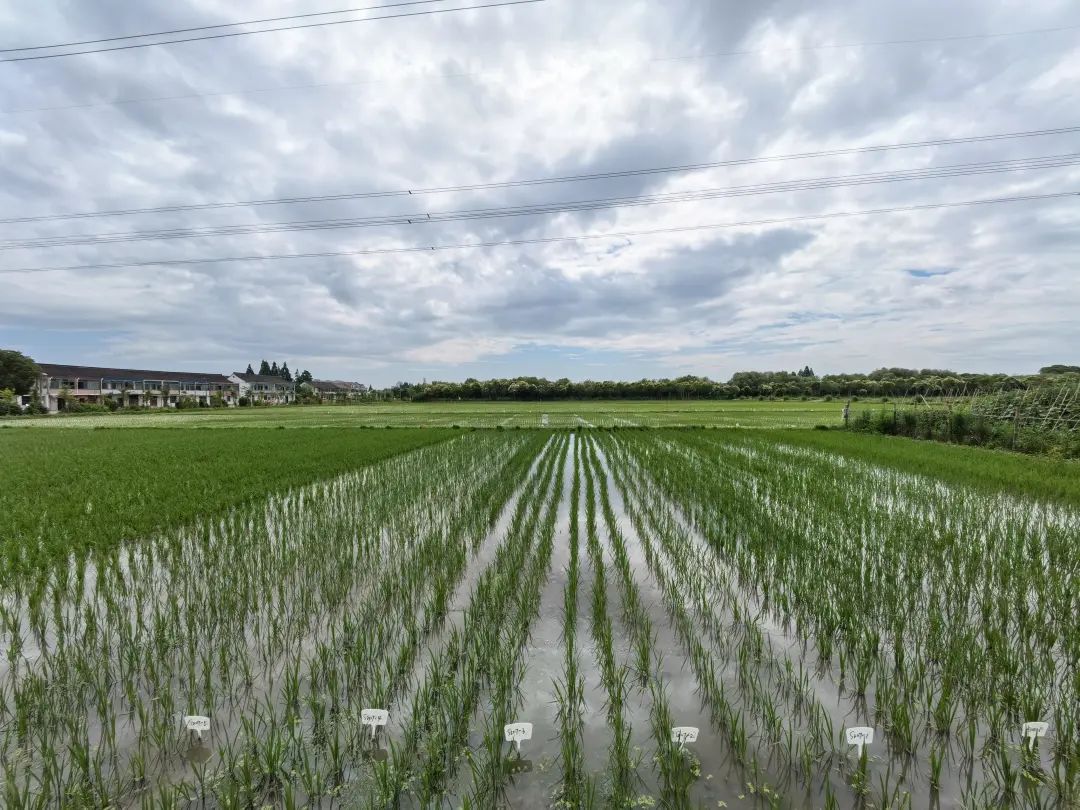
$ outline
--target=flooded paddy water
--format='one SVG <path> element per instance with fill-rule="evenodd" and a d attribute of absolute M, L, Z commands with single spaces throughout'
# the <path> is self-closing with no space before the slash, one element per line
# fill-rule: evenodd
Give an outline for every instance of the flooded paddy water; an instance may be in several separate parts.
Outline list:
<path fill-rule="evenodd" d="M 1080 767 L 1079 514 L 1072 509 L 982 493 L 816 451 L 704 432 L 599 431 L 473 432 L 108 552 L 3 587 L 0 614 L 6 655 L 0 663 L 0 754 L 5 764 L 5 807 L 303 807 L 418 808 L 781 807 L 804 808 L 1067 807 L 1076 800 Z M 876 733 L 860 757 L 846 730 L 866 726 Z M 511 723 L 533 724 L 519 750 L 503 736 Z M 1047 721 L 1046 737 L 1024 738 L 1025 721 Z M 698 729 L 693 741 L 673 741 L 674 727 Z M 388 712 L 386 725 L 366 725 L 371 708 Z M 206 732 L 188 730 L 189 717 L 209 718 Z"/>

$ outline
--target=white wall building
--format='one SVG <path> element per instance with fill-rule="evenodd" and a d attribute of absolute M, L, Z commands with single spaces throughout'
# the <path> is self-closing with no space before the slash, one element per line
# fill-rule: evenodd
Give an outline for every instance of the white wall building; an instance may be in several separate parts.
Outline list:
<path fill-rule="evenodd" d="M 250 374 L 235 372 L 228 379 L 239 386 L 240 396 L 267 404 L 283 404 L 295 402 L 295 384 L 279 376 L 269 375 Z"/>
<path fill-rule="evenodd" d="M 218 394 L 225 405 L 235 405 L 239 397 L 239 386 L 224 375 L 186 372 L 105 368 L 39 363 L 42 372 L 35 398 L 50 412 L 63 411 L 69 402 L 104 403 L 109 400 L 126 407 L 175 407 L 181 398 L 193 400 L 201 405 L 209 406 L 213 397 Z"/>

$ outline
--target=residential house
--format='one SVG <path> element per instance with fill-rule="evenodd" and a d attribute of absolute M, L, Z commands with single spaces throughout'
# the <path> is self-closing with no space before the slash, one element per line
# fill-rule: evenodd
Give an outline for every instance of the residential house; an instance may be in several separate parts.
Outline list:
<path fill-rule="evenodd" d="M 69 402 L 102 403 L 111 400 L 123 406 L 136 406 L 156 408 L 175 407 L 183 397 L 204 406 L 209 406 L 213 397 L 219 396 L 225 405 L 235 405 L 239 397 L 239 386 L 228 378 L 219 374 L 78 366 L 40 363 L 41 375 L 35 398 L 51 412 L 64 410 Z"/>
<path fill-rule="evenodd" d="M 239 385 L 240 397 L 245 397 L 251 401 L 267 404 L 283 404 L 295 402 L 295 384 L 276 375 L 247 374 L 238 372 L 234 372 L 228 379 Z"/>
<path fill-rule="evenodd" d="M 367 387 L 359 383 L 336 380 L 312 380 L 311 385 L 322 402 L 335 402 L 356 399 L 361 397 L 367 392 Z"/>

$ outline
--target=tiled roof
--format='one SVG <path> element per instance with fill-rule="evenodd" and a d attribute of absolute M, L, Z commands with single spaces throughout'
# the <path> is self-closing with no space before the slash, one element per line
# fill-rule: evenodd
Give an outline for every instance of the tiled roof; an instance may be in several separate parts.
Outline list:
<path fill-rule="evenodd" d="M 39 363 L 41 370 L 50 377 L 72 379 L 96 379 L 142 381 L 149 380 L 160 380 L 184 382 L 201 382 L 217 384 L 232 384 L 227 376 L 219 374 L 191 372 L 109 368 Z"/>
<path fill-rule="evenodd" d="M 273 383 L 290 386 L 294 383 L 276 375 L 246 374 L 238 372 L 234 372 L 234 376 L 239 378 L 248 383 Z"/>

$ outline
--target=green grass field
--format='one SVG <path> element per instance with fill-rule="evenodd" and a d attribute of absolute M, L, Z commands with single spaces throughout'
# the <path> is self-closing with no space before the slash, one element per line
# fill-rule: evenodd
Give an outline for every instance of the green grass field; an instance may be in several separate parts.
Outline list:
<path fill-rule="evenodd" d="M 268 493 L 336 475 L 453 436 L 452 430 L 250 430 L 190 431 L 131 429 L 118 430 L 0 431 L 0 571 L 17 570 L 67 556 L 69 552 L 108 548 L 120 542 L 217 513 Z"/>
<path fill-rule="evenodd" d="M 646 401 L 405 403 L 251 408 L 205 411 L 173 411 L 0 419 L 0 425 L 19 427 L 81 428 L 101 426 L 176 427 L 354 427 L 450 427 L 591 427 L 636 426 L 661 427 L 691 426 L 773 428 L 811 427 L 821 424 L 837 426 L 842 423 L 843 401 L 698 400 L 694 401 Z M 852 416 L 864 409 L 878 409 L 892 405 L 858 401 L 852 405 Z"/>

